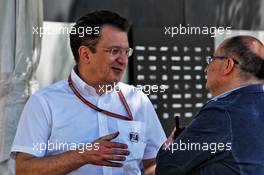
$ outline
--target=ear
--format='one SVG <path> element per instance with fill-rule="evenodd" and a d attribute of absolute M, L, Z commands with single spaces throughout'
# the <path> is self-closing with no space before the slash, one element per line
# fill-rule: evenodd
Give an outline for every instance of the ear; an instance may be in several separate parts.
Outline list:
<path fill-rule="evenodd" d="M 86 64 L 90 64 L 91 59 L 90 57 L 92 52 L 91 51 L 87 46 L 80 46 L 78 50 L 79 56 L 79 61 Z"/>
<path fill-rule="evenodd" d="M 231 58 L 227 58 L 223 63 L 223 73 L 224 75 L 228 75 L 232 73 L 235 65 L 233 60 Z"/>

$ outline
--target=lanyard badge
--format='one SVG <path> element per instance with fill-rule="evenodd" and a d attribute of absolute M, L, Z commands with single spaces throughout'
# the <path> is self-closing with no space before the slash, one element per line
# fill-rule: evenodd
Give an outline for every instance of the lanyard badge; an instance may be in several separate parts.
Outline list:
<path fill-rule="evenodd" d="M 139 133 L 137 132 L 130 132 L 129 134 L 129 138 L 131 142 L 136 142 L 136 144 L 139 140 Z"/>

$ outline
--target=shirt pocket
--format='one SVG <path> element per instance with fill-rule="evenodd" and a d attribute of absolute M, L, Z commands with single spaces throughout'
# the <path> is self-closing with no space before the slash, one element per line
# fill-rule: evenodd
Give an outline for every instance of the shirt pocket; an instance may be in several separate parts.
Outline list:
<path fill-rule="evenodd" d="M 120 121 L 122 120 L 118 121 L 118 128 L 119 134 L 118 138 L 119 142 L 124 143 L 128 145 L 128 149 L 130 152 L 126 159 L 127 161 L 141 159 L 143 158 L 144 152 L 146 146 L 145 133 L 146 132 L 145 130 L 146 128 L 145 123 L 138 121 Z"/>

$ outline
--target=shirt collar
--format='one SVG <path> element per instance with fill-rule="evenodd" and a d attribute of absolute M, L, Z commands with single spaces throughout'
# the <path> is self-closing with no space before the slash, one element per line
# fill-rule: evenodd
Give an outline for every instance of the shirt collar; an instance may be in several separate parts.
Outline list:
<path fill-rule="evenodd" d="M 242 86 L 235 88 L 224 92 L 217 96 L 216 96 L 210 100 L 216 101 L 220 98 L 223 98 L 227 96 L 232 93 L 232 92 L 241 88 L 245 87 L 246 86 Z"/>
<path fill-rule="evenodd" d="M 73 83 L 75 87 L 81 95 L 82 94 L 87 95 L 98 96 L 98 94 L 96 92 L 95 88 L 89 85 L 80 78 L 77 74 L 75 70 L 75 68 L 73 68 L 71 72 L 71 76 Z"/>
<path fill-rule="evenodd" d="M 241 92 L 239 93 L 248 92 L 264 92 L 264 85 L 262 84 L 254 84 L 250 85 L 245 85 L 232 89 L 228 91 L 224 92 L 221 94 L 211 99 L 210 101 L 216 101 L 220 98 L 223 98 L 234 92 Z"/>
<path fill-rule="evenodd" d="M 85 82 L 78 76 L 76 72 L 75 68 L 76 67 L 72 68 L 71 75 L 72 80 L 74 84 L 74 85 L 78 91 L 80 93 L 86 95 L 99 96 L 96 91 L 94 87 L 89 85 Z M 107 91 L 108 94 L 114 92 L 112 91 L 119 92 L 120 87 L 120 83 L 119 82 L 116 84 L 114 84 L 114 88 L 112 88 L 112 90 Z"/>

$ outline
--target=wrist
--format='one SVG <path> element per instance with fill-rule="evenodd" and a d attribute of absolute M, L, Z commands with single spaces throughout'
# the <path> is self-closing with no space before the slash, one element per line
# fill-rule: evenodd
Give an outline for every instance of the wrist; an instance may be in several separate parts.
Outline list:
<path fill-rule="evenodd" d="M 79 150 L 75 150 L 71 152 L 72 156 L 72 158 L 78 162 L 79 164 L 83 165 L 88 163 L 87 156 L 86 158 L 85 153 L 79 151 Z"/>

